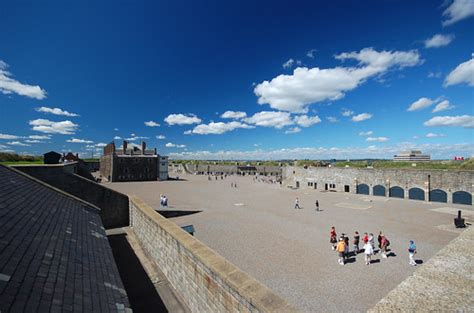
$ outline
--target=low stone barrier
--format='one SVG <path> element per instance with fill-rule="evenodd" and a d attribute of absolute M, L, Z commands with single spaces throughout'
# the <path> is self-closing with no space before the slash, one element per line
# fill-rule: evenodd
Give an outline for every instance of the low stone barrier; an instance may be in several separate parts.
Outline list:
<path fill-rule="evenodd" d="M 194 312 L 296 312 L 286 301 L 279 297 L 262 284 L 239 269 L 214 251 L 170 221 L 166 219 L 137 197 L 130 195 L 130 225 L 148 256 L 155 262 L 190 310 Z"/>

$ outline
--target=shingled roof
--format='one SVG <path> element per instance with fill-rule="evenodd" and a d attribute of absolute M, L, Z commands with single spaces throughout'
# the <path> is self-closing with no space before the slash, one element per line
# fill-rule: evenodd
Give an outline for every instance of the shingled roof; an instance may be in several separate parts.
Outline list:
<path fill-rule="evenodd" d="M 16 170 L 0 165 L 0 312 L 126 312 L 130 306 L 101 221 L 98 208 L 53 188 Z"/>

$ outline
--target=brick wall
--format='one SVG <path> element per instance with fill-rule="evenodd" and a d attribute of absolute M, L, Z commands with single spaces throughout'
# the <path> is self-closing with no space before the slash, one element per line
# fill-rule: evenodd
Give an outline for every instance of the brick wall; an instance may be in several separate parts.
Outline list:
<path fill-rule="evenodd" d="M 283 300 L 266 287 L 227 261 L 211 249 L 192 236 L 183 231 L 180 227 L 160 215 L 138 198 L 130 196 L 130 224 L 145 251 L 161 270 L 190 310 L 194 312 L 292 312 L 296 311 Z"/>

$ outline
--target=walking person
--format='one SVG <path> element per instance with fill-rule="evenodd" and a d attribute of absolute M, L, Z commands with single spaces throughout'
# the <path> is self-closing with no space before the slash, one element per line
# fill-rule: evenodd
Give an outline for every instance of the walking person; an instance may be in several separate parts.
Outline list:
<path fill-rule="evenodd" d="M 338 262 L 340 265 L 344 265 L 345 263 L 345 255 L 346 245 L 344 239 L 345 238 L 341 236 L 338 243 L 337 244 L 337 248 L 336 248 L 339 257 Z"/>
<path fill-rule="evenodd" d="M 330 243 L 332 247 L 332 250 L 335 250 L 336 248 L 337 238 L 337 234 L 334 226 L 332 226 L 330 232 Z"/>
<path fill-rule="evenodd" d="M 168 207 L 168 197 L 167 199 L 166 195 L 163 195 L 163 207 Z"/>
<path fill-rule="evenodd" d="M 367 242 L 368 244 L 368 234 L 366 231 L 364 234 L 363 241 L 364 246 Z"/>
<path fill-rule="evenodd" d="M 358 231 L 355 231 L 353 242 L 353 247 L 354 255 L 356 256 L 359 252 L 359 245 L 360 237 Z"/>
<path fill-rule="evenodd" d="M 380 235 L 381 237 L 380 250 L 381 248 L 381 255 L 383 258 L 387 258 L 387 248 L 389 244 L 389 242 L 385 235 L 381 233 Z"/>
<path fill-rule="evenodd" d="M 316 209 L 316 211 L 320 211 L 319 208 L 319 203 L 317 199 L 315 203 Z"/>
<path fill-rule="evenodd" d="M 372 246 L 374 256 L 376 254 L 375 249 L 375 241 L 373 233 L 369 233 L 368 240 L 368 241 Z"/>
<path fill-rule="evenodd" d="M 349 238 L 346 234 L 342 234 L 342 236 L 344 239 L 345 246 L 344 257 L 344 262 L 349 256 Z"/>
<path fill-rule="evenodd" d="M 299 205 L 299 200 L 298 196 L 295 200 L 295 204 L 294 209 L 301 209 L 301 207 Z"/>
<path fill-rule="evenodd" d="M 415 254 L 417 253 L 416 246 L 413 240 L 410 240 L 409 242 L 409 246 L 408 250 L 409 254 L 409 264 L 415 266 L 417 265 L 415 260 L 414 259 Z"/>
<path fill-rule="evenodd" d="M 382 235 L 383 237 L 382 231 L 379 231 L 378 240 L 377 238 L 378 242 L 378 248 L 381 249 L 382 247 Z"/>
<path fill-rule="evenodd" d="M 364 250 L 365 258 L 366 265 L 370 265 L 371 261 L 371 257 L 374 251 L 373 246 L 369 243 L 371 242 L 367 242 L 363 247 Z"/>

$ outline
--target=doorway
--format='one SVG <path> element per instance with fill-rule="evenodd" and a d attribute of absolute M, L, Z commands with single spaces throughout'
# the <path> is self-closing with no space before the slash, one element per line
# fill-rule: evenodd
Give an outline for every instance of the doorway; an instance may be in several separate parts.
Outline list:
<path fill-rule="evenodd" d="M 350 192 L 350 186 L 348 185 L 344 185 L 344 192 Z"/>

